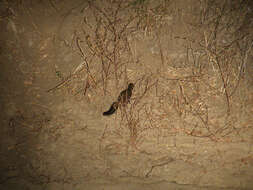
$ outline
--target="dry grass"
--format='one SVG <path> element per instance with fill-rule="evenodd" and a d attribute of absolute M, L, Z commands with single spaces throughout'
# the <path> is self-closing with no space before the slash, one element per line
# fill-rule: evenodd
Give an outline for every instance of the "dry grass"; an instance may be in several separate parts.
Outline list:
<path fill-rule="evenodd" d="M 238 118 L 235 114 L 237 107 L 234 103 L 238 89 L 245 73 L 247 59 L 252 47 L 252 34 L 244 30 L 247 17 L 249 13 L 247 9 L 247 2 L 241 5 L 228 1 L 202 1 L 197 5 L 202 8 L 185 24 L 191 32 L 184 36 L 175 37 L 184 40 L 184 54 L 183 63 L 184 67 L 180 68 L 171 66 L 169 60 L 161 46 L 162 28 L 166 22 L 170 5 L 169 1 L 161 1 L 155 6 L 147 1 L 108 1 L 101 6 L 94 1 L 89 1 L 89 6 L 85 8 L 83 18 L 74 35 L 74 51 L 77 51 L 82 59 L 82 63 L 74 70 L 73 74 L 57 87 L 64 87 L 72 94 L 81 98 L 92 92 L 93 96 L 110 94 L 111 85 L 117 89 L 131 81 L 135 81 L 136 87 L 134 91 L 134 97 L 128 109 L 121 111 L 119 126 L 111 135 L 125 140 L 121 142 L 111 140 L 109 144 L 105 145 L 105 149 L 128 147 L 129 145 L 136 150 L 145 141 L 145 137 L 156 130 L 165 132 L 168 136 L 179 133 L 198 138 L 207 138 L 212 141 L 229 141 L 231 135 L 237 134 L 239 136 L 240 129 L 236 127 Z M 144 36 L 148 35 L 155 36 L 158 42 L 161 62 L 160 71 L 138 76 L 138 71 L 133 71 L 137 77 L 130 76 L 128 70 L 130 64 L 135 61 L 128 38 L 137 34 Z M 101 139 L 108 138 L 105 131 Z"/>

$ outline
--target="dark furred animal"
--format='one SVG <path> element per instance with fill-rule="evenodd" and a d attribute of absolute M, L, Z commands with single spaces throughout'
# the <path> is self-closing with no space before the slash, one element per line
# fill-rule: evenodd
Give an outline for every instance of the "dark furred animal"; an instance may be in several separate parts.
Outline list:
<path fill-rule="evenodd" d="M 118 98 L 117 102 L 113 102 L 109 110 L 103 113 L 104 116 L 113 115 L 111 114 L 115 113 L 119 106 L 120 105 L 126 106 L 126 104 L 130 102 L 130 99 L 132 95 L 132 91 L 134 87 L 134 84 L 132 83 L 131 82 L 128 86 L 128 88 L 122 91 L 118 97 Z"/>

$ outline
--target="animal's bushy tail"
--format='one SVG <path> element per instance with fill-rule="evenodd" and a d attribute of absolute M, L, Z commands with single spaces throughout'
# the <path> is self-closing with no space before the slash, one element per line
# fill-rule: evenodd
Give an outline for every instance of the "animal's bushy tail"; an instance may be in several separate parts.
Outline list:
<path fill-rule="evenodd" d="M 112 115 L 114 112 L 115 114 L 115 112 L 118 108 L 118 102 L 113 102 L 113 103 L 108 111 L 104 112 L 103 115 L 106 116 Z"/>

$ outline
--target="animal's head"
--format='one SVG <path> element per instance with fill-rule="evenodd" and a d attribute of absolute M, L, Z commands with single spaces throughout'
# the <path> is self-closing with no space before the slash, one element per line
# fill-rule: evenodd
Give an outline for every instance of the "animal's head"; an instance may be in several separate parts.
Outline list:
<path fill-rule="evenodd" d="M 127 86 L 129 87 L 127 88 L 132 90 L 134 88 L 134 84 L 132 83 L 131 83 Z"/>

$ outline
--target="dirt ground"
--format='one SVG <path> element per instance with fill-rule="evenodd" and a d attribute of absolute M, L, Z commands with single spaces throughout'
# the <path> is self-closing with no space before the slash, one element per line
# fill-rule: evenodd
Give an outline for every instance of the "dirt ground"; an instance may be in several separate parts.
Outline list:
<path fill-rule="evenodd" d="M 234 1 L 230 0 L 100 0 L 69 0 L 2 0 L 0 4 L 0 109 L 0 189 L 36 190 L 79 189 L 99 189 L 136 190 L 143 189 L 214 190 L 225 189 L 230 190 L 253 189 L 253 7 L 253 3 L 249 0 Z M 135 85 L 130 103 L 125 107 L 121 107 L 110 117 L 101 114 L 108 109 L 130 82 Z"/>

